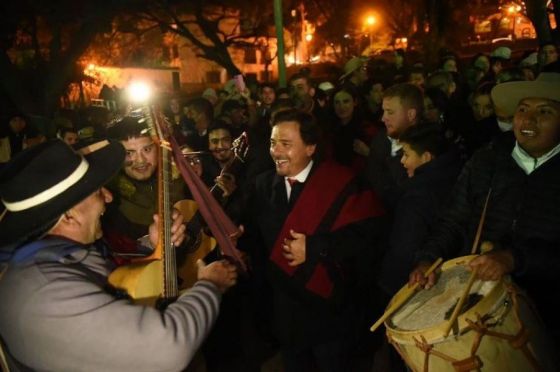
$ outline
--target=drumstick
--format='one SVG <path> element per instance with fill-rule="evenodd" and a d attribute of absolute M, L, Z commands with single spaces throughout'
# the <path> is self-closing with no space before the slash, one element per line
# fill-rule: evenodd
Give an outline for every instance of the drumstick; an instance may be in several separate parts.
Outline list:
<path fill-rule="evenodd" d="M 453 325 L 454 324 L 465 301 L 470 292 L 470 290 L 475 280 L 478 270 L 477 266 L 471 273 L 467 285 L 462 294 L 456 306 L 455 307 L 450 319 L 444 331 L 444 337 L 447 337 Z"/>
<path fill-rule="evenodd" d="M 472 248 L 471 249 L 471 254 L 475 254 L 478 247 L 478 244 L 481 236 L 483 224 L 484 225 L 488 203 L 491 195 L 492 189 L 490 188 L 487 195 L 483 209 L 475 237 Z"/>
<path fill-rule="evenodd" d="M 370 329 L 372 333 L 405 302 L 412 296 L 420 284 L 417 281 L 413 286 L 408 288 L 404 295 L 393 303 L 390 308 L 386 310 L 384 314 L 380 317 Z M 432 264 L 424 274 L 425 277 L 429 276 L 441 263 L 444 260 L 440 257 Z"/>
<path fill-rule="evenodd" d="M 460 298 L 459 301 L 455 307 L 451 317 L 448 324 L 445 330 L 444 335 L 446 338 L 451 329 L 459 314 L 459 312 L 463 305 L 468 295 L 473 284 L 478 271 L 478 265 L 471 273 L 467 285 Z M 481 243 L 481 251 L 483 254 L 489 252 L 493 249 L 493 245 L 490 241 L 485 241 Z M 477 240 L 480 238 L 477 236 Z M 485 211 L 482 213 L 485 214 Z"/>

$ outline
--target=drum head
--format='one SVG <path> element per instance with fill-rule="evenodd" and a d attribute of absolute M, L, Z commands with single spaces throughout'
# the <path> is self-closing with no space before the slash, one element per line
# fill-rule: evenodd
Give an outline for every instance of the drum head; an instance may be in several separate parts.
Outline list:
<path fill-rule="evenodd" d="M 471 272 L 463 265 L 454 265 L 442 271 L 439 275 L 435 286 L 427 290 L 420 290 L 411 297 L 388 321 L 388 326 L 396 330 L 409 331 L 419 330 L 433 327 L 449 320 L 454 309 L 468 282 Z M 460 314 L 464 313 L 474 306 L 496 286 L 498 282 L 476 280 L 472 286 Z"/>

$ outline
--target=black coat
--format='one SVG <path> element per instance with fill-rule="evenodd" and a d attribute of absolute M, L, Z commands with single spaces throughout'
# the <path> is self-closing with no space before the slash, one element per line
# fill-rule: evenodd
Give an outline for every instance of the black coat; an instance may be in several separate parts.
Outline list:
<path fill-rule="evenodd" d="M 497 249 L 510 249 L 514 256 L 515 268 L 512 274 L 515 281 L 528 291 L 529 295 L 534 299 L 545 321 L 549 320 L 549 326 L 559 329 L 555 307 L 550 304 L 560 291 L 560 155 L 557 154 L 528 175 L 519 167 L 511 155 L 515 141 L 512 134 L 500 138 L 490 146 L 475 153 L 463 170 L 453 191 L 448 205 L 437 223 L 435 231 L 421 251 L 416 256 L 416 261 L 425 260 L 432 261 L 441 256 L 445 259 L 469 254 L 471 249 L 489 188 L 493 188 L 480 241 L 492 241 Z"/>
<path fill-rule="evenodd" d="M 295 184 L 292 190 L 290 201 L 287 200 L 284 178 L 276 175 L 275 170 L 261 174 L 256 180 L 256 187 L 250 195 L 250 202 L 246 211 L 247 215 L 245 240 L 239 243 L 250 246 L 253 260 L 253 278 L 257 281 L 262 280 L 267 282 L 273 298 L 272 318 L 274 332 L 284 347 L 299 350 L 335 339 L 346 338 L 353 330 L 353 325 L 356 320 L 355 307 L 357 296 L 345 293 L 342 300 L 333 305 L 306 291 L 292 279 L 280 273 L 278 269 L 268 258 L 278 236 L 286 219 L 306 184 Z M 311 235 L 306 237 L 306 262 L 302 265 L 314 265 L 320 260 L 334 260 L 342 262 L 371 260 L 375 250 L 373 239 L 383 228 L 380 217 L 366 220 L 348 225 L 333 232 Z M 315 165 L 308 178 L 312 178 Z"/>
<path fill-rule="evenodd" d="M 367 160 L 366 169 L 366 176 L 369 183 L 381 198 L 385 206 L 392 212 L 396 206 L 405 186 L 408 181 L 406 171 L 400 162 L 403 150 L 399 150 L 395 156 L 391 156 L 391 143 L 387 136 L 386 129 L 382 129 L 374 136 L 370 145 L 370 153 Z"/>
<path fill-rule="evenodd" d="M 447 198 L 456 180 L 461 168 L 461 163 L 457 151 L 451 151 L 438 157 L 431 161 L 417 168 L 414 175 L 406 186 L 403 195 L 399 200 L 394 215 L 393 226 L 391 231 L 389 248 L 383 259 L 378 282 L 381 288 L 389 295 L 393 295 L 408 281 L 408 277 L 414 266 L 414 255 L 416 251 L 420 250 L 432 230 L 437 216 L 442 204 Z"/>

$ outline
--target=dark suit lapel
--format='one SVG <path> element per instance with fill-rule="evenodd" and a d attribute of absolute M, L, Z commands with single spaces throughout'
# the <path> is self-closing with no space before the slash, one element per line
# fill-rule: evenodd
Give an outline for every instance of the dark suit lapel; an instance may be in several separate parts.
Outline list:
<path fill-rule="evenodd" d="M 284 177 L 275 175 L 273 179 L 272 186 L 272 193 L 271 198 L 272 204 L 278 207 L 283 207 L 287 209 L 288 205 L 286 186 L 285 187 Z"/>

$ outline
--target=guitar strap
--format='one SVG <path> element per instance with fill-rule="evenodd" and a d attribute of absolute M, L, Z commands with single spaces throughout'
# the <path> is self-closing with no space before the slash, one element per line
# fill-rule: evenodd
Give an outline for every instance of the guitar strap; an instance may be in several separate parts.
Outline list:
<path fill-rule="evenodd" d="M 234 245 L 230 237 L 238 232 L 238 229 L 227 215 L 199 177 L 195 174 L 193 169 L 187 163 L 180 150 L 178 143 L 172 136 L 168 136 L 173 152 L 176 165 L 192 194 L 199 207 L 201 213 L 224 254 L 233 259 L 238 266 L 238 269 L 243 273 L 247 272 L 246 265 Z"/>

